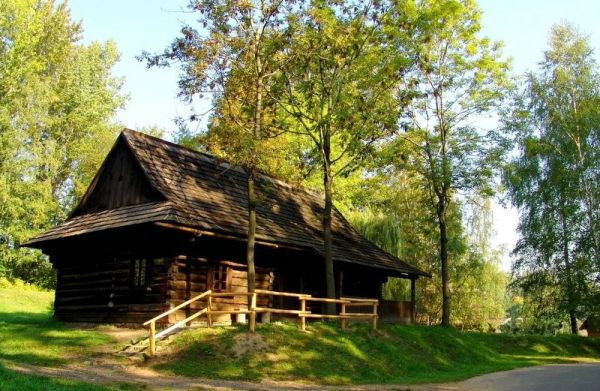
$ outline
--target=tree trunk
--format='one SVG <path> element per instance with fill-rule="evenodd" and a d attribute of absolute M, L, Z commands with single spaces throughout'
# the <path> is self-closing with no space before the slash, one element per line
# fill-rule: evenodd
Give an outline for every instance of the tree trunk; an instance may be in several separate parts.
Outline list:
<path fill-rule="evenodd" d="M 247 245 L 246 257 L 247 261 L 247 269 L 248 291 L 249 293 L 253 293 L 255 289 L 255 245 L 256 223 L 256 206 L 255 183 L 256 174 L 255 169 L 250 169 L 247 174 L 248 192 L 248 222 Z"/>
<path fill-rule="evenodd" d="M 564 209 L 564 202 L 561 195 L 561 207 L 560 216 L 562 228 L 563 244 L 563 254 L 565 265 L 565 270 L 567 274 L 567 304 L 570 322 L 571 333 L 577 335 L 578 331 L 577 326 L 575 310 L 575 304 L 573 280 L 573 272 L 570 259 L 569 244 L 569 237 Z"/>
<path fill-rule="evenodd" d="M 442 286 L 442 314 L 441 325 L 446 326 L 450 326 L 450 299 L 448 289 L 448 240 L 447 235 L 446 214 L 447 206 L 445 201 L 443 198 L 438 201 L 437 213 L 438 217 L 440 244 L 440 258 Z"/>
<path fill-rule="evenodd" d="M 247 195 L 248 207 L 248 223 L 247 246 L 246 258 L 247 260 L 247 269 L 248 293 L 254 293 L 255 287 L 255 246 L 256 224 L 256 213 L 257 199 L 255 191 L 255 182 L 257 175 L 256 165 L 257 165 L 256 147 L 254 146 L 251 167 L 247 170 L 248 178 L 248 191 Z M 255 36 L 254 53 L 254 57 L 257 74 L 256 76 L 254 125 L 252 130 L 255 143 L 258 143 L 262 135 L 262 118 L 263 104 L 262 100 L 263 80 L 263 75 L 262 62 L 260 56 L 259 44 L 261 36 Z M 250 306 L 250 300 L 248 302 Z"/>
<path fill-rule="evenodd" d="M 324 164 L 324 178 L 325 200 L 323 215 L 323 235 L 325 259 L 325 267 L 326 283 L 327 297 L 332 299 L 336 297 L 335 288 L 335 282 L 332 255 L 332 232 L 331 228 L 332 216 L 332 179 L 330 165 L 330 145 L 329 132 L 325 132 L 323 152 Z M 335 313 L 335 303 L 326 303 L 326 311 L 329 315 Z"/>

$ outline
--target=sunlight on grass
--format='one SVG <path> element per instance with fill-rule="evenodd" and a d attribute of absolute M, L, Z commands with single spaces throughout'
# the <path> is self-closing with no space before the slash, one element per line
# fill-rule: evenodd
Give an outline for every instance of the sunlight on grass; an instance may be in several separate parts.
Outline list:
<path fill-rule="evenodd" d="M 356 324 L 343 331 L 335 324 L 316 322 L 310 324 L 308 333 L 299 332 L 296 324 L 262 324 L 257 329 L 257 334 L 264 339 L 266 350 L 250 352 L 237 360 L 230 350 L 232 340 L 238 335 L 247 333 L 245 327 L 232 327 L 220 332 L 202 329 L 185 332 L 175 338 L 174 349 L 150 363 L 153 368 L 180 375 L 247 380 L 271 379 L 280 380 L 299 380 L 329 384 L 368 384 L 419 383 L 455 381 L 486 373 L 534 365 L 574 362 L 600 362 L 600 340 L 577 337 L 562 337 L 518 336 L 462 332 L 450 328 L 417 326 L 383 325 L 375 333 L 366 325 Z M 200 361 L 203 365 L 192 365 Z"/>
<path fill-rule="evenodd" d="M 92 330 L 77 330 L 69 327 L 65 324 L 53 320 L 51 308 L 53 297 L 53 292 L 41 291 L 16 287 L 0 288 L 0 358 L 37 365 L 57 365 L 66 363 L 75 357 L 89 356 L 95 352 L 96 347 L 114 342 L 112 338 Z"/>
<path fill-rule="evenodd" d="M 537 343 L 539 344 L 534 344 L 531 349 L 539 353 L 548 353 L 551 351 L 547 346 Z"/>

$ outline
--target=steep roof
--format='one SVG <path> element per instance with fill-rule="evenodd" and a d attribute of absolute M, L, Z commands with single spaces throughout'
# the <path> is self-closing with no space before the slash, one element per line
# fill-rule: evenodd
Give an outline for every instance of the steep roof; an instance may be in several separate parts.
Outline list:
<path fill-rule="evenodd" d="M 80 203 L 68 220 L 28 241 L 25 245 L 32 247 L 43 247 L 43 243 L 80 234 L 148 222 L 168 222 L 183 226 L 244 237 L 247 231 L 247 185 L 245 172 L 241 169 L 219 161 L 212 157 L 148 135 L 125 129 L 121 134 L 114 148 L 125 145 L 134 157 L 151 187 L 161 196 L 155 200 L 138 204 L 121 206 L 114 209 L 86 212 L 90 207 L 85 205 L 97 183 L 95 179 Z M 323 198 L 320 194 L 301 187 L 294 187 L 281 181 L 262 175 L 257 182 L 257 193 L 260 201 L 257 207 L 257 239 L 266 242 L 305 248 L 324 256 L 321 219 L 323 211 Z M 382 250 L 359 234 L 334 207 L 332 219 L 333 245 L 333 261 L 352 263 L 416 275 L 428 275 Z"/>

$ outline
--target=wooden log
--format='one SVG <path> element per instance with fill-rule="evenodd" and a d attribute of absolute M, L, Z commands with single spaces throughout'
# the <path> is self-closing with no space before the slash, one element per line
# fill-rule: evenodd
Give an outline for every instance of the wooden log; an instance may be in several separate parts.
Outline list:
<path fill-rule="evenodd" d="M 320 314 L 307 313 L 303 314 L 299 314 L 298 317 L 315 318 L 334 319 L 340 319 L 343 317 L 340 315 L 336 315 Z"/>
<path fill-rule="evenodd" d="M 345 300 L 347 300 L 353 302 L 376 303 L 380 300 L 376 299 L 358 298 L 344 297 L 340 297 L 340 299 Z"/>
<path fill-rule="evenodd" d="M 341 329 L 343 330 L 347 328 L 347 320 L 344 318 L 342 318 L 341 321 Z M 343 317 L 346 313 L 346 307 L 347 303 L 342 303 L 341 306 L 341 314 Z"/>
<path fill-rule="evenodd" d="M 211 328 L 212 326 L 212 295 L 208 295 L 207 311 L 208 327 Z"/>
<path fill-rule="evenodd" d="M 248 309 L 233 309 L 229 310 L 211 310 L 211 314 L 249 314 L 251 311 Z"/>
<path fill-rule="evenodd" d="M 374 304 L 373 305 L 373 312 L 372 327 L 374 331 L 377 327 L 377 322 L 378 318 L 377 311 L 378 304 L 376 303 Z"/>
<path fill-rule="evenodd" d="M 305 298 L 300 298 L 300 310 L 302 315 L 304 315 L 306 314 L 306 302 Z M 306 331 L 306 318 L 303 316 L 301 318 L 300 316 L 300 321 L 301 331 Z"/>
<path fill-rule="evenodd" d="M 317 302 L 332 303 L 345 304 L 343 303 L 348 304 L 351 302 L 348 300 L 337 299 L 323 298 L 318 298 L 310 297 L 305 299 L 308 301 Z"/>
<path fill-rule="evenodd" d="M 244 296 L 248 297 L 254 294 L 246 292 L 216 292 L 211 294 L 211 297 L 214 298 L 229 297 Z"/>
<path fill-rule="evenodd" d="M 256 307 L 255 310 L 257 312 L 267 312 L 281 314 L 286 314 L 297 315 L 308 312 L 302 310 L 292 310 L 275 308 L 265 307 Z"/>
<path fill-rule="evenodd" d="M 250 308 L 249 319 L 249 328 L 250 332 L 254 333 L 255 332 L 256 320 L 256 314 L 257 296 L 256 292 L 253 292 L 251 296 Z"/>
<path fill-rule="evenodd" d="M 209 290 L 199 295 L 194 297 L 187 301 L 182 303 L 175 307 L 163 313 L 152 319 L 151 319 L 144 323 L 144 325 L 146 325 L 157 320 L 166 316 L 190 304 L 207 296 L 209 297 L 209 305 L 210 303 L 210 294 L 213 293 Z"/>
<path fill-rule="evenodd" d="M 156 352 L 155 345 L 155 323 L 153 320 L 150 324 L 149 329 L 150 327 L 149 334 L 149 347 L 150 355 L 153 356 L 155 355 L 155 350 Z"/>
<path fill-rule="evenodd" d="M 156 339 L 160 339 L 161 338 L 172 331 L 183 326 L 184 325 L 190 322 L 194 319 L 206 313 L 207 309 L 206 308 L 193 314 L 180 321 L 156 334 Z"/>
<path fill-rule="evenodd" d="M 255 292 L 256 294 L 263 295 L 279 296 L 284 297 L 309 298 L 311 298 L 311 295 L 283 292 L 273 291 L 260 289 L 256 289 Z"/>

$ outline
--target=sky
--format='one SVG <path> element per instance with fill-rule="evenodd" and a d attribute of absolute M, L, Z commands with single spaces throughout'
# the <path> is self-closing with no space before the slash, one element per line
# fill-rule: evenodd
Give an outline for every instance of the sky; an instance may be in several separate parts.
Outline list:
<path fill-rule="evenodd" d="M 179 116 L 184 117 L 190 114 L 190 108 L 177 97 L 177 83 L 178 71 L 176 67 L 162 69 L 156 68 L 148 69 L 135 58 L 145 50 L 151 53 L 161 52 L 178 34 L 183 23 L 194 23 L 194 17 L 184 9 L 188 0 L 71 0 L 69 3 L 73 19 L 83 23 L 83 42 L 114 40 L 121 54 L 121 59 L 114 69 L 114 74 L 124 79 L 123 91 L 130 96 L 125 106 L 118 114 L 118 119 L 124 126 L 134 129 L 152 126 L 157 126 L 169 132 L 175 129 L 173 119 Z M 504 41 L 504 54 L 512 59 L 513 71 L 517 74 L 536 69 L 547 43 L 548 33 L 552 25 L 565 21 L 571 23 L 589 36 L 592 47 L 600 49 L 600 25 L 597 20 L 600 13 L 600 0 L 479 0 L 478 3 L 483 12 L 482 23 L 482 34 L 496 41 Z M 505 208 L 495 201 L 494 206 L 494 245 L 512 249 L 517 241 L 517 212 L 511 207 Z M 509 270 L 511 260 L 507 251 L 502 261 L 502 269 Z"/>

